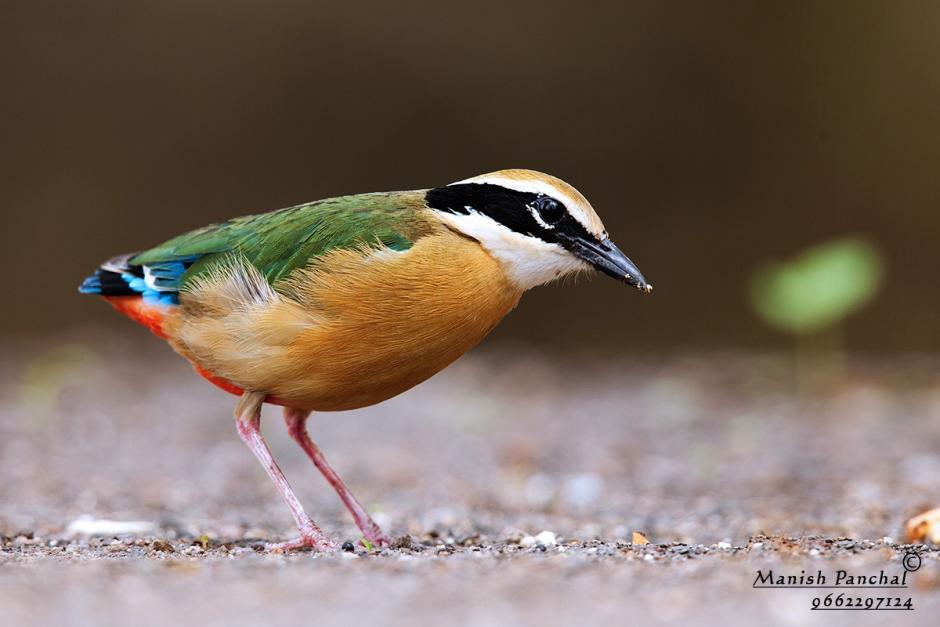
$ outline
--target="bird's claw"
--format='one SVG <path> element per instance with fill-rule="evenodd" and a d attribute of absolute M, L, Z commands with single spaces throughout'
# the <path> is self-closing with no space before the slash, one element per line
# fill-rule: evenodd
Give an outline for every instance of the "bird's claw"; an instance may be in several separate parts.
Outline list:
<path fill-rule="evenodd" d="M 292 540 L 276 543 L 265 543 L 265 550 L 271 552 L 285 552 L 310 548 L 316 552 L 331 552 L 339 550 L 339 545 L 334 541 L 317 529 L 302 529 L 299 537 Z"/>
<path fill-rule="evenodd" d="M 361 528 L 364 540 L 360 542 L 365 548 L 369 548 L 369 543 L 374 547 L 382 548 L 387 547 L 391 544 L 391 539 L 371 520 Z"/>
<path fill-rule="evenodd" d="M 334 541 L 323 538 L 314 538 L 305 536 L 301 536 L 292 540 L 276 543 L 265 543 L 265 550 L 269 552 L 287 552 L 309 548 L 316 552 L 332 552 L 337 550 L 338 546 Z"/>

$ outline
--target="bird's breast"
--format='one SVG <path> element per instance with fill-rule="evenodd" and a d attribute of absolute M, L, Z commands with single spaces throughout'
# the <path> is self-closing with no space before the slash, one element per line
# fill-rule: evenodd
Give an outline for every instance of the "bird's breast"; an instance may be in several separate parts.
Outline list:
<path fill-rule="evenodd" d="M 309 410 L 341 410 L 367 406 L 395 396 L 435 374 L 481 341 L 518 302 L 521 292 L 508 281 L 502 267 L 474 241 L 445 230 L 418 240 L 406 251 L 337 250 L 296 272 L 266 301 L 229 306 L 231 287 L 222 284 L 232 276 L 220 277 L 219 285 L 207 284 L 184 299 L 180 314 L 164 326 L 174 346 L 201 368 L 244 389 L 264 391 L 286 404 Z"/>

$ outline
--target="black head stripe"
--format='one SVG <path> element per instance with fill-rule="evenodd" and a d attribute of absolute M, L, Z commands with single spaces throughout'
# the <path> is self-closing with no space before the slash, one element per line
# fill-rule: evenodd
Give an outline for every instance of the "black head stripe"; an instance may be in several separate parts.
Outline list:
<path fill-rule="evenodd" d="M 581 223 L 574 219 L 560 201 L 539 193 L 517 191 L 493 184 L 483 183 L 463 183 L 428 190 L 425 201 L 430 209 L 465 215 L 475 212 L 485 215 L 518 233 L 539 238 L 548 243 L 558 243 L 558 233 L 589 240 L 596 240 Z"/>

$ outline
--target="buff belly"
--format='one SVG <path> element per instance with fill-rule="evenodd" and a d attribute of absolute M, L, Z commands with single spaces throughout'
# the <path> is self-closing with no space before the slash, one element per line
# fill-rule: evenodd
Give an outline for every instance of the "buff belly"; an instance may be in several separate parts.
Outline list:
<path fill-rule="evenodd" d="M 162 330 L 175 349 L 225 388 L 265 392 L 273 401 L 301 409 L 327 411 L 361 408 L 391 398 L 437 373 L 479 342 L 518 302 L 521 292 L 508 281 L 500 265 L 474 241 L 445 230 L 421 239 L 409 250 L 339 250 L 331 253 L 272 288 L 256 272 L 236 259 L 224 270 L 202 279 L 182 296 L 180 307 L 165 319 Z"/>

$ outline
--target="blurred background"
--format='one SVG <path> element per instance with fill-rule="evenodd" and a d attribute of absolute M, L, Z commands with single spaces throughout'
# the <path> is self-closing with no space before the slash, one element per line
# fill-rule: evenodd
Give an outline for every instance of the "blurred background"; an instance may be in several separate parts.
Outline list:
<path fill-rule="evenodd" d="M 538 289 L 498 328 L 490 342 L 522 341 L 616 352 L 726 348 L 788 348 L 793 329 L 768 324 L 754 301 L 754 282 L 768 265 L 830 240 L 863 242 L 876 276 L 840 327 L 841 343 L 868 352 L 940 350 L 937 322 L 940 215 L 940 73 L 939 5 L 928 2 L 800 2 L 796 3 L 572 2 L 280 2 L 208 1 L 56 3 L 43 0 L 5 5 L 0 23 L 0 67 L 5 78 L 0 120 L 0 196 L 6 293 L 1 334 L 19 335 L 77 326 L 105 326 L 114 334 L 143 334 L 74 289 L 96 264 L 114 254 L 149 247 L 179 232 L 225 218 L 348 193 L 432 187 L 501 167 L 526 167 L 550 172 L 572 182 L 591 200 L 616 240 L 657 287 L 649 298 L 607 280 Z"/>

